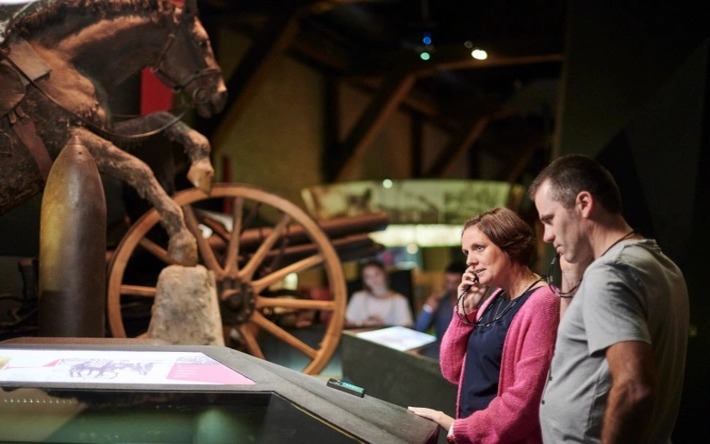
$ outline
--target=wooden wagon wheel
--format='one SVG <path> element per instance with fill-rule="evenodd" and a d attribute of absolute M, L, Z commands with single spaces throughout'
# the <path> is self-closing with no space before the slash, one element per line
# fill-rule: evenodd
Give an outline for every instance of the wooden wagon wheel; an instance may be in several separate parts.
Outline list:
<path fill-rule="evenodd" d="M 267 334 L 279 344 L 286 344 L 288 350 L 295 349 L 304 356 L 307 364 L 302 371 L 309 374 L 320 373 L 336 349 L 342 333 L 347 292 L 341 263 L 329 239 L 311 217 L 293 203 L 253 186 L 242 184 L 215 184 L 210 197 L 195 188 L 176 193 L 174 199 L 183 209 L 187 225 L 197 240 L 201 264 L 213 271 L 216 279 L 222 322 L 232 338 L 239 340 L 244 351 L 264 359 L 269 359 L 259 340 Z M 108 271 L 107 300 L 108 321 L 111 334 L 115 337 L 139 337 L 147 331 L 159 271 L 172 263 L 167 254 L 167 236 L 160 225 L 158 213 L 153 208 L 140 218 L 128 231 L 112 256 Z M 324 322 L 323 338 L 310 345 L 281 324 L 285 314 L 297 317 L 305 312 Z M 285 285 L 294 275 L 300 282 L 328 289 L 329 298 L 298 298 L 298 291 Z"/>

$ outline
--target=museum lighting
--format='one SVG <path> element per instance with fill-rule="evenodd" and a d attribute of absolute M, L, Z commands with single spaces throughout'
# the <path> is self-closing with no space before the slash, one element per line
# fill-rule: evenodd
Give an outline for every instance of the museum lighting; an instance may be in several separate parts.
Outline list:
<path fill-rule="evenodd" d="M 431 58 L 434 51 L 433 39 L 431 31 L 424 31 L 420 39 L 419 44 L 417 48 L 419 54 L 419 58 L 424 61 L 429 61 Z"/>
<path fill-rule="evenodd" d="M 421 247 L 460 246 L 461 227 L 470 217 L 497 206 L 504 206 L 517 210 L 524 194 L 524 186 L 500 181 L 468 180 L 450 180 L 416 179 L 418 180 L 358 181 L 317 186 L 302 189 L 301 194 L 308 210 L 313 217 L 319 220 L 378 212 L 388 213 L 389 223 L 383 230 L 371 232 L 370 238 L 386 247 L 404 247 L 408 249 L 415 245 Z"/>
<path fill-rule="evenodd" d="M 464 41 L 464 47 L 471 51 L 470 56 L 477 60 L 485 60 L 488 58 L 488 54 L 486 50 L 476 47 L 475 47 L 473 42 L 469 41 Z"/>
<path fill-rule="evenodd" d="M 473 49 L 471 53 L 471 57 L 477 60 L 485 60 L 489 57 L 486 51 L 478 48 L 474 49 Z"/>
<path fill-rule="evenodd" d="M 422 43 L 426 46 L 428 46 L 432 44 L 432 40 L 431 33 L 429 32 L 424 32 L 423 35 L 422 39 Z"/>
<path fill-rule="evenodd" d="M 411 254 L 415 247 L 421 248 L 443 246 L 453 246 L 460 245 L 461 239 L 461 225 L 427 224 L 398 224 L 388 226 L 385 230 L 371 233 L 370 236 L 374 241 L 388 247 L 402 246 L 406 246 L 407 251 Z"/>

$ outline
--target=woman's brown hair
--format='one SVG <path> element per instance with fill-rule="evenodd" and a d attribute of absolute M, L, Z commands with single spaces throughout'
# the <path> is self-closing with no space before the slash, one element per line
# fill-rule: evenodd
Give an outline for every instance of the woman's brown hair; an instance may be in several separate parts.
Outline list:
<path fill-rule="evenodd" d="M 530 262 L 535 250 L 535 238 L 532 228 L 516 213 L 508 208 L 498 207 L 483 213 L 467 221 L 463 227 L 463 231 L 474 226 L 483 233 L 497 246 L 514 261 L 526 265 Z"/>

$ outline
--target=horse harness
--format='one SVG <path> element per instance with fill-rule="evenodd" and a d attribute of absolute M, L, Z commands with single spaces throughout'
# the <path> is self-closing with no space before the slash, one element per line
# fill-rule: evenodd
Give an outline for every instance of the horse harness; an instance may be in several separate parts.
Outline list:
<path fill-rule="evenodd" d="M 177 32 L 190 15 L 182 13 L 177 23 L 175 23 L 169 34 L 157 60 L 150 68 L 152 73 L 165 85 L 177 92 L 185 90 L 190 83 L 202 77 L 207 77 L 221 74 L 221 69 L 210 67 L 206 67 L 191 74 L 185 78 L 179 79 L 173 79 L 163 68 L 164 62 L 169 51 L 177 37 Z M 200 97 L 192 97 L 196 102 Z M 200 92 L 196 89 L 195 94 Z"/>
<path fill-rule="evenodd" d="M 9 131 L 13 132 L 30 152 L 36 163 L 43 179 L 46 182 L 52 162 L 47 149 L 37 132 L 33 119 L 24 112 L 20 104 L 25 95 L 27 85 L 48 74 L 50 69 L 25 40 L 19 40 L 12 43 L 0 53 L 0 80 L 4 86 L 0 93 L 0 157 L 12 156 L 13 150 L 13 138 Z"/>
<path fill-rule="evenodd" d="M 187 108 L 169 122 L 158 128 L 139 134 L 128 135 L 124 134 L 118 135 L 96 125 L 70 111 L 41 88 L 35 81 L 51 73 L 51 69 L 35 52 L 25 40 L 19 39 L 0 49 L 0 82 L 4 87 L 0 92 L 0 157 L 12 156 L 13 148 L 13 138 L 11 132 L 16 135 L 32 155 L 45 182 L 52 164 L 52 160 L 45 145 L 37 132 L 33 119 L 22 110 L 21 103 L 28 85 L 33 85 L 50 100 L 100 135 L 110 138 L 137 139 L 148 137 L 163 131 L 177 122 L 186 112 Z M 207 67 L 190 74 L 186 78 L 174 79 L 162 69 L 167 54 L 176 39 L 178 30 L 188 15 L 183 13 L 170 33 L 156 63 L 150 68 L 159 80 L 175 91 L 182 91 L 190 84 L 201 77 L 219 75 L 221 71 L 217 68 Z M 200 89 L 196 89 L 193 104 L 199 100 Z"/>
<path fill-rule="evenodd" d="M 46 182 L 53 162 L 44 143 L 38 134 L 33 119 L 24 112 L 21 105 L 28 85 L 33 85 L 53 103 L 73 116 L 96 133 L 107 138 L 142 139 L 160 133 L 181 119 L 187 111 L 187 107 L 167 123 L 158 128 L 134 135 L 115 134 L 88 121 L 72 112 L 44 91 L 35 81 L 50 73 L 51 69 L 35 52 L 25 40 L 20 39 L 6 47 L 0 48 L 0 82 L 4 87 L 0 92 L 0 157 L 11 157 L 14 149 L 12 133 L 17 136 L 31 154 L 37 165 L 43 180 Z M 160 70 L 163 57 L 172 42 L 170 38 L 153 72 L 161 72 L 160 80 L 168 83 L 176 90 L 183 88 L 198 77 L 213 74 L 209 69 L 202 70 L 186 80 L 180 81 L 178 85 Z"/>

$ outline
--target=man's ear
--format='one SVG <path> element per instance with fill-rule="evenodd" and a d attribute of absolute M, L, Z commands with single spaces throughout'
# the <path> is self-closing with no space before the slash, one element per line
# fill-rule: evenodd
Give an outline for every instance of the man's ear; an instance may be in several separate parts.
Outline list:
<path fill-rule="evenodd" d="M 575 209 L 580 213 L 583 218 L 588 218 L 592 211 L 594 207 L 595 202 L 593 196 L 587 191 L 581 191 L 577 196 L 575 202 Z"/>

